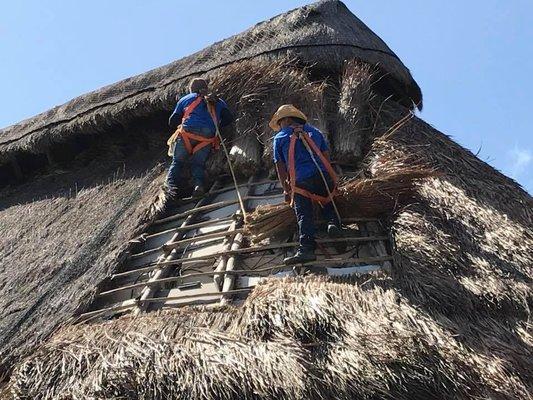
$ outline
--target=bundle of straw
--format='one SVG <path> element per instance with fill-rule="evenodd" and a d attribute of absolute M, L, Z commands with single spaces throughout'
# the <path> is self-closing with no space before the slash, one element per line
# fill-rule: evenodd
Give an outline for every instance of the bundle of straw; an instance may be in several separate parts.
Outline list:
<path fill-rule="evenodd" d="M 341 164 L 352 164 L 361 160 L 371 136 L 371 120 L 370 116 L 369 105 L 374 95 L 372 88 L 372 84 L 375 79 L 375 68 L 367 64 L 356 60 L 352 60 L 345 65 L 342 77 L 336 120 L 336 128 L 333 132 L 332 143 L 336 161 Z"/>
<path fill-rule="evenodd" d="M 347 182 L 339 188 L 339 194 L 336 199 L 339 210 L 342 216 L 347 217 L 353 216 L 374 217 L 395 212 L 398 208 L 407 204 L 413 199 L 416 193 L 416 185 L 419 180 L 433 176 L 436 176 L 436 171 L 420 166 L 414 166 L 410 167 L 402 167 L 401 169 L 383 174 L 373 178 L 355 179 Z"/>
<path fill-rule="evenodd" d="M 417 183 L 422 179 L 439 175 L 433 168 L 417 165 L 408 166 L 404 165 L 393 170 L 389 170 L 372 178 L 361 178 L 348 181 L 339 188 L 335 201 L 342 218 L 359 217 L 374 217 L 391 214 L 414 199 L 416 192 Z M 255 241 L 273 237 L 281 233 L 292 233 L 296 228 L 296 221 L 294 213 L 287 203 L 273 205 L 259 206 L 253 213 L 249 214 L 246 223 L 246 229 Z"/>
<path fill-rule="evenodd" d="M 265 205 L 259 205 L 253 213 L 248 214 L 246 221 L 246 228 L 255 242 L 260 241 L 266 238 L 272 238 L 283 232 L 293 232 L 296 225 L 296 220 L 294 212 L 288 204 L 282 203 L 283 204 Z"/>

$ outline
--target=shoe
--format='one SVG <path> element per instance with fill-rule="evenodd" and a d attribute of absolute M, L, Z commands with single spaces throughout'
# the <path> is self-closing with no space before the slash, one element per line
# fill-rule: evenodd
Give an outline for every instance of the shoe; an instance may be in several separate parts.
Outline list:
<path fill-rule="evenodd" d="M 294 255 L 290 257 L 288 257 L 284 259 L 284 264 L 287 265 L 292 265 L 297 264 L 314 261 L 317 259 L 313 249 L 304 247 L 300 247 Z"/>
<path fill-rule="evenodd" d="M 328 237 L 332 239 L 339 239 L 343 237 L 344 236 L 342 230 L 337 225 L 333 224 L 328 224 L 327 231 Z M 343 253 L 347 250 L 347 245 L 345 241 L 341 241 L 337 242 L 332 242 L 333 246 L 338 253 Z"/>
<path fill-rule="evenodd" d="M 200 197 L 204 195 L 205 193 L 204 187 L 200 185 L 196 185 L 198 186 L 195 186 L 193 191 L 192 193 L 192 197 Z"/>

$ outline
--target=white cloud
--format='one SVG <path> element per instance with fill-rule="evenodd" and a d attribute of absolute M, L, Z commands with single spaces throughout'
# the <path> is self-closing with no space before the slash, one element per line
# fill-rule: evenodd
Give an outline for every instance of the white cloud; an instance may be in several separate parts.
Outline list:
<path fill-rule="evenodd" d="M 533 154 L 531 150 L 526 148 L 523 149 L 516 146 L 507 153 L 510 159 L 509 171 L 512 178 L 517 179 L 525 173 L 527 174 L 531 167 L 533 160 Z"/>

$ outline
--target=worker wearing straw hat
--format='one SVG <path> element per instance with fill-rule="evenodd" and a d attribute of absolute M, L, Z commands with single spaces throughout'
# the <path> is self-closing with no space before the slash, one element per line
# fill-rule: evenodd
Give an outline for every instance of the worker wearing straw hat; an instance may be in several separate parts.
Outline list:
<path fill-rule="evenodd" d="M 216 135 L 216 124 L 221 127 L 231 124 L 234 118 L 225 102 L 213 95 L 208 95 L 208 84 L 206 80 L 197 78 L 190 81 L 190 94 L 180 98 L 169 120 L 169 126 L 176 130 L 167 142 L 169 146 L 169 155 L 173 158 L 168 173 L 166 184 L 169 195 L 174 199 L 183 188 L 182 173 L 185 168 L 189 166 L 194 185 L 193 196 L 199 196 L 204 193 L 205 163 L 212 149 L 218 149 L 219 141 Z"/>
<path fill-rule="evenodd" d="M 285 264 L 289 265 L 316 260 L 315 251 L 316 246 L 315 237 L 315 225 L 313 207 L 313 202 L 321 206 L 322 214 L 328 225 L 328 235 L 335 237 L 341 236 L 340 223 L 332 198 L 336 182 L 336 177 L 329 161 L 329 149 L 323 134 L 316 128 L 308 123 L 305 114 L 292 105 L 282 105 L 273 116 L 269 124 L 272 129 L 278 132 L 274 137 L 273 146 L 273 154 L 278 176 L 286 194 L 286 200 L 290 200 L 296 215 L 299 231 L 299 246 L 295 255 L 284 260 Z"/>

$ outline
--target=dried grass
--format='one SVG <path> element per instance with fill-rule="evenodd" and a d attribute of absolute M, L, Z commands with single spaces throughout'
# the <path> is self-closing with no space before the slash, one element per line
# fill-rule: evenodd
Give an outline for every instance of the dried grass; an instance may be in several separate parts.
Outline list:
<path fill-rule="evenodd" d="M 375 68 L 370 65 L 357 60 L 353 60 L 345 64 L 342 78 L 337 110 L 336 127 L 332 139 L 332 147 L 335 154 L 335 160 L 341 164 L 352 165 L 361 161 L 363 157 L 364 153 L 370 142 L 371 137 L 370 133 L 372 127 L 369 107 L 375 94 L 372 89 L 373 82 L 377 77 Z"/>
<path fill-rule="evenodd" d="M 271 145 L 273 133 L 268 126 L 271 116 L 280 104 L 291 103 L 305 111 L 313 121 L 321 116 L 322 94 L 325 84 L 311 83 L 308 77 L 309 69 L 298 65 L 294 59 L 281 57 L 275 60 L 247 60 L 231 64 L 210 77 L 210 86 L 215 93 L 226 101 L 231 109 L 236 112 L 236 121 L 234 131 L 226 130 L 224 136 L 228 146 L 234 168 L 242 176 L 250 176 L 266 165 L 267 169 L 272 167 L 272 154 Z M 211 169 L 216 173 L 214 165 Z"/>
<path fill-rule="evenodd" d="M 528 370 L 511 372 L 499 357 L 479 354 L 456 338 L 460 327 L 446 320 L 438 322 L 413 306 L 393 289 L 390 280 L 377 276 L 369 285 L 367 277 L 354 281 L 336 280 L 314 277 L 268 281 L 256 288 L 242 307 L 208 311 L 187 310 L 153 313 L 136 318 L 126 317 L 103 324 L 74 326 L 63 330 L 17 368 L 11 381 L 11 389 L 16 398 L 49 399 L 84 398 L 161 399 L 167 398 L 208 399 L 289 399 L 358 398 L 423 399 L 528 398 L 531 385 Z"/>
<path fill-rule="evenodd" d="M 150 207 L 161 184 L 162 167 L 156 164 L 157 154 L 144 153 L 145 159 L 126 159 L 118 171 L 116 163 L 96 158 L 86 166 L 64 170 L 60 175 L 54 174 L 41 177 L 28 184 L 2 190 L 0 194 L 0 230 L 2 234 L 0 241 L 0 305 L 1 309 L 0 326 L 0 376 L 11 368 L 13 360 L 26 354 L 64 322 L 80 307 L 84 306 L 96 290 L 96 284 L 107 276 L 124 257 L 128 247 L 128 241 L 156 215 Z"/>
<path fill-rule="evenodd" d="M 422 180 L 439 175 L 433 168 L 407 162 L 404 157 L 404 160 L 392 159 L 381 162 L 380 169 L 375 171 L 375 176 L 371 178 L 358 178 L 347 181 L 340 186 L 335 201 L 342 218 L 389 216 L 401 209 L 415 199 L 417 186 Z M 296 224 L 296 219 L 293 211 L 288 204 L 258 206 L 254 212 L 249 214 L 246 223 L 246 228 L 255 241 L 275 237 L 278 233 L 294 231 Z"/>

